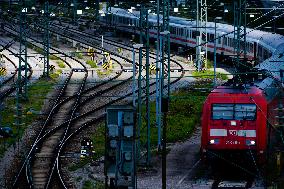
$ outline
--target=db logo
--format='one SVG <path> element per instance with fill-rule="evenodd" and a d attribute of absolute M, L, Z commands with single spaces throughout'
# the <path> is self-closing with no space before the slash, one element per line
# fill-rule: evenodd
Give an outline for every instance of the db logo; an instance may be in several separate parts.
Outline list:
<path fill-rule="evenodd" d="M 229 135 L 236 136 L 237 136 L 237 130 L 229 130 Z"/>

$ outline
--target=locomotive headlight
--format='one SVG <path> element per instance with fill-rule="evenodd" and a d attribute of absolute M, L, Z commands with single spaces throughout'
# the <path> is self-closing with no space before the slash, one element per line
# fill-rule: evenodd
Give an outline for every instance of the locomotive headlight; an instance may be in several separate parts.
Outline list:
<path fill-rule="evenodd" d="M 218 144 L 219 143 L 219 139 L 212 139 L 208 142 L 211 144 Z"/>
<path fill-rule="evenodd" d="M 246 145 L 250 145 L 251 146 L 256 145 L 256 141 L 254 140 L 246 140 Z"/>

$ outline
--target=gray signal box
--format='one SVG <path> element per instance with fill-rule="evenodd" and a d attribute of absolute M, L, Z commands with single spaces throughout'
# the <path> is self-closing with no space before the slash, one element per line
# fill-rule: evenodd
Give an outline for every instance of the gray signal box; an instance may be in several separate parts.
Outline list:
<path fill-rule="evenodd" d="M 107 108 L 106 131 L 105 161 L 105 170 L 106 186 L 112 188 L 123 188 L 132 189 L 136 188 L 136 175 L 135 158 L 136 154 L 135 143 L 135 112 L 132 106 L 111 106 Z"/>

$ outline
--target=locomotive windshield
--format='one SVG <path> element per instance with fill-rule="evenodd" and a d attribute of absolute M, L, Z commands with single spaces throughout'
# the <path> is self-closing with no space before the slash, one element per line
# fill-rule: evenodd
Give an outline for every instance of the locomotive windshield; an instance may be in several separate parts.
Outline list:
<path fill-rule="evenodd" d="M 256 105 L 254 104 L 213 104 L 212 109 L 212 119 L 215 120 L 255 120 L 256 116 Z"/>

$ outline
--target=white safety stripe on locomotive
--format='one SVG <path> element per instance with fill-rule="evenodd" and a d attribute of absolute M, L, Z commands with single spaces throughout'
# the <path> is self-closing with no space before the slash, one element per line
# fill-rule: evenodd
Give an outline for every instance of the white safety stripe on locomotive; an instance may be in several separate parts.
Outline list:
<path fill-rule="evenodd" d="M 237 136 L 253 137 L 256 137 L 256 130 L 238 130 L 237 133 L 236 137 Z M 225 129 L 210 129 L 210 136 L 227 136 L 228 134 L 227 135 L 227 130 Z"/>
<path fill-rule="evenodd" d="M 256 130 L 239 130 L 238 132 L 238 136 L 252 137 L 256 137 Z"/>
<path fill-rule="evenodd" d="M 227 130 L 225 129 L 210 129 L 210 136 L 227 136 Z"/>

